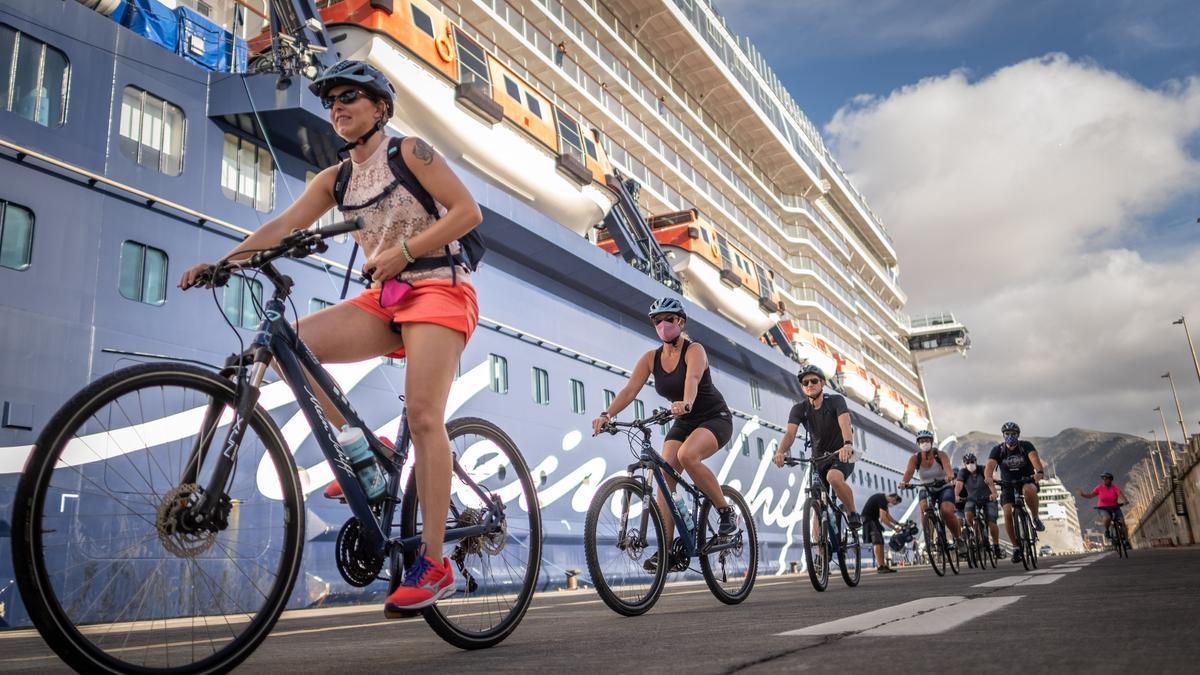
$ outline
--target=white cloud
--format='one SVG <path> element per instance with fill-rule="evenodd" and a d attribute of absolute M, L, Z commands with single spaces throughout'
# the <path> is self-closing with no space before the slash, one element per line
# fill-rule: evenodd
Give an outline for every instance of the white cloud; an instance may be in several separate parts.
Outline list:
<path fill-rule="evenodd" d="M 1031 433 L 1051 434 L 1068 425 L 1143 433 L 1154 420 L 1153 405 L 1173 405 L 1166 384 L 1157 377 L 1169 367 L 1195 406 L 1189 416 L 1200 420 L 1200 398 L 1181 330 L 1169 321 L 1186 312 L 1200 330 L 1199 242 L 1166 260 L 1149 260 L 1124 246 L 1127 240 L 1153 244 L 1152 217 L 1196 189 L 1200 163 L 1187 149 L 1200 131 L 1200 77 L 1153 90 L 1093 65 L 1054 55 L 1013 65 L 975 82 L 963 71 L 924 80 L 883 97 L 862 98 L 840 111 L 826 129 L 836 152 L 895 235 L 911 311 L 952 309 L 970 326 L 975 346 L 967 361 L 934 362 L 928 366 L 927 380 L 937 422 L 946 433 L 992 428 L 1012 417 Z"/>

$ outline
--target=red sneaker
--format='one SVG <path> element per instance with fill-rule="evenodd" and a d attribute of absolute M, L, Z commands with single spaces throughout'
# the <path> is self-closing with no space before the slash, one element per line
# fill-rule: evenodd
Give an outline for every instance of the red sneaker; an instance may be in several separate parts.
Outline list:
<path fill-rule="evenodd" d="M 336 479 L 325 488 L 323 495 L 327 499 L 344 499 L 344 492 Z M 380 437 L 380 441 L 389 448 L 394 449 L 394 443 L 389 439 L 385 437 Z"/>
<path fill-rule="evenodd" d="M 444 558 L 440 564 L 427 556 L 421 554 L 411 567 L 406 570 L 403 581 L 388 598 L 385 604 L 385 617 L 390 618 L 400 618 L 415 610 L 423 609 L 455 593 L 454 576 L 448 559 Z"/>

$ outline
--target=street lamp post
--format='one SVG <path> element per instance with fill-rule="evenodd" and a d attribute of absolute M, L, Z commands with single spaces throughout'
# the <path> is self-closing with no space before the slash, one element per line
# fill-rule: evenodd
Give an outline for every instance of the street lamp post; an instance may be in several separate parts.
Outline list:
<path fill-rule="evenodd" d="M 1159 473 L 1157 464 L 1154 459 L 1154 450 L 1148 446 L 1147 450 L 1150 467 L 1150 472 L 1154 480 L 1154 486 L 1156 490 L 1161 489 L 1162 479 Z"/>
<path fill-rule="evenodd" d="M 1165 439 L 1170 453 L 1171 462 L 1173 469 L 1177 464 L 1177 457 L 1172 442 L 1170 441 L 1168 428 L 1165 420 L 1165 416 L 1160 407 L 1155 407 L 1153 410 L 1160 413 L 1160 417 L 1164 430 Z"/>
<path fill-rule="evenodd" d="M 1177 410 L 1177 412 L 1182 433 L 1182 441 L 1186 446 L 1188 443 L 1188 435 L 1183 418 L 1181 406 L 1176 387 L 1175 387 L 1171 373 L 1169 371 L 1162 376 L 1163 377 L 1169 380 Z"/>
<path fill-rule="evenodd" d="M 1198 380 L 1200 380 L 1200 359 L 1198 359 L 1196 350 L 1191 338 L 1186 322 L 1185 317 L 1181 316 L 1178 320 L 1174 321 L 1172 325 L 1183 325 L 1185 332 L 1185 334 L 1192 357 Z"/>

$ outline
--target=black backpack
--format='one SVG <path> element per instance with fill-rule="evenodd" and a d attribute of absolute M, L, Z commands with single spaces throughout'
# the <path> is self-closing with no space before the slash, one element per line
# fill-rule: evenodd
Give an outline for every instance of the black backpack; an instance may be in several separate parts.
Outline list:
<path fill-rule="evenodd" d="M 365 203 L 347 206 L 344 201 L 352 170 L 351 159 L 344 160 L 339 167 L 335 181 L 333 192 L 338 209 L 343 215 L 374 205 L 388 196 L 392 191 L 401 186 L 408 190 L 431 216 L 439 216 L 436 202 L 411 172 L 402 155 L 401 146 L 404 136 L 389 138 L 387 152 L 388 165 L 393 173 L 394 180 L 377 195 Z M 405 269 L 424 270 L 448 267 L 455 271 L 460 264 L 472 272 L 477 269 L 486 251 L 485 240 L 475 228 L 458 240 L 461 250 L 459 254 L 453 254 L 447 244 L 445 258 L 420 258 Z M 342 299 L 346 296 L 358 247 L 356 242 L 347 269 L 342 291 Z"/>

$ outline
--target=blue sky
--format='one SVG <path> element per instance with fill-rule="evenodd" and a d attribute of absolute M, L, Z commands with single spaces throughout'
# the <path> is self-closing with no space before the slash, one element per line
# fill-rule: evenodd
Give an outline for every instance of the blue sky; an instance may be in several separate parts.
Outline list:
<path fill-rule="evenodd" d="M 1003 420 L 1016 418 L 1031 435 L 1049 435 L 1071 426 L 1139 434 L 1159 424 L 1153 406 L 1175 409 L 1161 372 L 1174 371 L 1190 430 L 1200 429 L 1200 389 L 1181 330 L 1169 323 L 1183 313 L 1200 326 L 1200 78 L 1200 0 L 716 0 L 732 29 L 754 41 L 823 135 L 896 241 L 908 313 L 953 310 L 970 328 L 974 345 L 967 359 L 940 359 L 923 369 L 936 424 L 942 434 L 997 430 Z"/>

